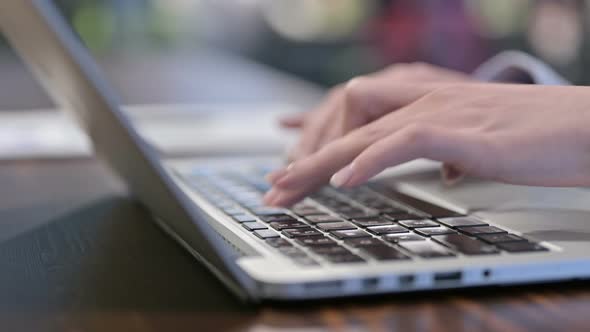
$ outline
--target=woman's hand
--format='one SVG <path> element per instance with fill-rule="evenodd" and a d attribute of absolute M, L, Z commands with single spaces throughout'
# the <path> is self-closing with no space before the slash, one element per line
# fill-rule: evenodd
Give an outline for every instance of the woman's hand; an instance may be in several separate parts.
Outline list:
<path fill-rule="evenodd" d="M 300 141 L 289 154 L 289 158 L 294 161 L 308 156 L 335 139 L 341 137 L 350 131 L 371 122 L 385 114 L 405 105 L 410 99 L 403 95 L 387 94 L 373 94 L 374 86 L 391 86 L 397 84 L 448 82 L 466 82 L 470 80 L 469 76 L 462 73 L 422 63 L 413 63 L 411 64 L 396 64 L 374 74 L 354 79 L 344 85 L 332 89 L 325 100 L 315 109 L 311 111 L 281 119 L 281 126 L 301 129 L 302 133 Z"/>
<path fill-rule="evenodd" d="M 370 89 L 371 97 L 390 102 L 389 96 L 404 96 L 407 105 L 345 135 L 332 141 L 316 152 L 296 162 L 292 167 L 278 171 L 270 176 L 273 187 L 264 198 L 268 205 L 285 206 L 291 205 L 328 182 L 338 187 L 352 187 L 363 183 L 386 168 L 419 158 L 425 158 L 443 162 L 462 172 L 482 178 L 516 184 L 548 186 L 590 186 L 590 87 L 580 87 L 491 84 L 395 84 L 387 85 L 380 82 Z M 400 103 L 394 102 L 393 107 L 399 107 Z M 389 109 L 385 103 L 383 109 Z"/>

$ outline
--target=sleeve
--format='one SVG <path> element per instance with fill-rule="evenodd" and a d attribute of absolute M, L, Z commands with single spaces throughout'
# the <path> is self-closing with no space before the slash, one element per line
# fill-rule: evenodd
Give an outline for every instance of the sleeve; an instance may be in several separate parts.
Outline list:
<path fill-rule="evenodd" d="M 473 72 L 473 76 L 477 79 L 484 81 L 499 82 L 515 82 L 548 85 L 569 85 L 571 84 L 548 65 L 540 60 L 532 56 L 520 51 L 511 51 L 502 52 L 483 63 Z"/>

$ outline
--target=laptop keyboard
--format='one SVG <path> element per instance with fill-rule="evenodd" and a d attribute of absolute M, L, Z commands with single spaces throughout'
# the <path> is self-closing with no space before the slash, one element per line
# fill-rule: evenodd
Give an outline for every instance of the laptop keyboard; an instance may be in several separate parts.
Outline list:
<path fill-rule="evenodd" d="M 314 266 L 326 264 L 365 263 L 377 261 L 405 261 L 415 259 L 430 259 L 482 255 L 492 255 L 549 251 L 546 247 L 534 241 L 482 221 L 406 195 L 388 187 L 375 184 L 344 190 L 326 187 L 289 209 L 265 207 L 261 199 L 270 186 L 264 179 L 265 169 L 255 172 L 215 173 L 196 170 L 181 176 L 190 187 L 208 200 L 254 236 L 301 266 Z"/>

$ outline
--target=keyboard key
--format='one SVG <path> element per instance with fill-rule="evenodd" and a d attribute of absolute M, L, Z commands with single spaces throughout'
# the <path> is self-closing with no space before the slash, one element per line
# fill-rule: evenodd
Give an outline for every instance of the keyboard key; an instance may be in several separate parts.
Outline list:
<path fill-rule="evenodd" d="M 410 241 L 406 242 L 401 242 L 397 244 L 410 252 L 419 256 L 423 258 L 429 258 L 450 257 L 455 255 L 449 251 L 441 245 L 431 241 Z"/>
<path fill-rule="evenodd" d="M 344 230 L 332 231 L 331 234 L 339 239 L 357 238 L 362 237 L 369 237 L 371 236 L 367 233 L 361 230 L 355 229 L 357 230 Z"/>
<path fill-rule="evenodd" d="M 240 209 L 235 207 L 227 207 L 222 209 L 226 214 L 231 215 L 238 215 L 243 214 L 243 210 Z"/>
<path fill-rule="evenodd" d="M 327 237 L 323 236 L 321 237 L 309 237 L 297 238 L 296 241 L 297 242 L 303 246 L 310 247 L 318 246 L 331 245 L 335 245 L 336 243 L 335 241 Z"/>
<path fill-rule="evenodd" d="M 324 258 L 330 262 L 335 264 L 348 263 L 360 263 L 365 261 L 360 257 L 351 253 L 349 254 L 336 255 L 332 255 L 324 256 Z"/>
<path fill-rule="evenodd" d="M 345 213 L 361 213 L 364 211 L 363 210 L 357 207 L 351 205 L 345 204 L 340 204 L 342 205 L 330 206 L 330 207 L 332 210 L 340 214 Z"/>
<path fill-rule="evenodd" d="M 305 216 L 318 215 L 324 214 L 326 213 L 314 207 L 305 207 L 303 208 L 293 208 L 292 211 L 296 214 L 301 216 Z"/>
<path fill-rule="evenodd" d="M 259 216 L 278 215 L 282 215 L 286 214 L 284 209 L 276 208 L 262 207 L 264 208 L 256 208 L 251 210 L 252 213 Z"/>
<path fill-rule="evenodd" d="M 243 203 L 244 207 L 245 207 L 250 210 L 258 209 L 264 207 L 264 204 L 256 202 L 257 203 L 251 202 L 253 203 Z"/>
<path fill-rule="evenodd" d="M 475 236 L 477 236 L 483 234 L 489 234 L 506 233 L 506 231 L 494 226 L 477 226 L 473 227 L 462 227 L 458 228 L 459 231 L 468 235 Z"/>
<path fill-rule="evenodd" d="M 324 235 L 320 232 L 314 229 L 308 227 L 308 228 L 287 229 L 283 231 L 283 234 L 288 237 L 292 238 L 301 237 L 318 236 L 322 236 Z"/>
<path fill-rule="evenodd" d="M 311 247 L 311 250 L 315 253 L 319 255 L 325 256 L 326 255 L 339 255 L 350 254 L 349 250 L 341 246 L 337 245 L 332 245 L 330 246 L 319 246 Z"/>
<path fill-rule="evenodd" d="M 341 218 L 329 215 L 323 214 L 325 215 L 315 215 L 306 217 L 305 219 L 314 224 L 332 222 L 343 221 Z"/>
<path fill-rule="evenodd" d="M 526 239 L 521 237 L 514 234 L 505 233 L 501 233 L 499 234 L 489 234 L 477 235 L 478 238 L 486 242 L 494 244 L 498 243 L 509 242 L 527 241 Z"/>
<path fill-rule="evenodd" d="M 335 222 L 331 223 L 321 223 L 316 225 L 316 227 L 322 230 L 328 232 L 328 231 L 337 230 L 356 229 L 356 228 L 352 223 L 348 222 Z"/>
<path fill-rule="evenodd" d="M 455 231 L 448 228 L 446 227 L 441 226 L 437 227 L 419 228 L 414 231 L 419 234 L 425 236 L 433 236 L 447 234 L 451 234 L 456 233 Z"/>
<path fill-rule="evenodd" d="M 388 212 L 394 214 L 396 213 L 401 214 L 409 212 L 405 210 L 386 202 L 374 201 L 372 202 L 361 202 L 366 206 L 372 208 L 381 212 Z"/>
<path fill-rule="evenodd" d="M 308 257 L 307 254 L 300 249 L 295 247 L 278 247 L 278 250 L 283 254 L 290 257 Z"/>
<path fill-rule="evenodd" d="M 395 243 L 407 241 L 421 241 L 425 240 L 425 238 L 419 235 L 412 233 L 402 233 L 398 234 L 388 234 L 382 237 L 384 240 L 393 243 Z"/>
<path fill-rule="evenodd" d="M 338 212 L 343 218 L 350 219 L 357 219 L 372 218 L 376 217 L 380 214 L 376 212 L 366 211 L 364 211 L 360 210 L 362 211 L 344 212 Z"/>
<path fill-rule="evenodd" d="M 548 249 L 536 243 L 520 241 L 521 242 L 510 242 L 498 243 L 497 246 L 502 249 L 509 252 L 514 253 L 531 252 L 548 251 Z"/>
<path fill-rule="evenodd" d="M 376 238 L 372 237 L 360 237 L 362 238 L 357 238 L 345 239 L 344 242 L 346 244 L 356 248 L 360 247 L 375 246 L 379 246 L 384 245 L 382 241 Z"/>
<path fill-rule="evenodd" d="M 423 219 L 419 220 L 404 220 L 397 222 L 401 225 L 408 228 L 414 229 L 414 228 L 435 227 L 439 226 L 439 224 L 431 220 L 426 219 Z"/>
<path fill-rule="evenodd" d="M 406 220 L 418 220 L 423 219 L 426 217 L 424 216 L 420 216 L 416 214 L 405 212 L 403 213 L 386 213 L 384 214 L 387 218 L 395 221 Z"/>
<path fill-rule="evenodd" d="M 278 221 L 291 221 L 296 220 L 296 219 L 289 215 L 283 214 L 279 214 L 275 215 L 264 215 L 260 216 L 260 218 L 262 221 L 270 223 Z"/>
<path fill-rule="evenodd" d="M 492 254 L 499 253 L 499 250 L 492 246 L 481 241 L 474 239 L 462 234 L 455 233 L 455 234 L 442 235 L 438 236 L 433 236 L 433 240 L 450 247 L 466 255 L 479 255 Z"/>
<path fill-rule="evenodd" d="M 265 242 L 271 246 L 276 248 L 283 247 L 292 247 L 293 245 L 288 241 L 284 239 L 279 237 L 280 238 L 267 238 Z"/>
<path fill-rule="evenodd" d="M 253 233 L 258 237 L 262 239 L 275 238 L 281 237 L 279 235 L 279 234 L 271 230 L 267 229 L 261 229 L 259 230 L 255 230 Z"/>
<path fill-rule="evenodd" d="M 363 227 L 379 226 L 388 225 L 393 225 L 394 223 L 393 221 L 381 218 L 373 218 L 369 219 L 365 219 L 353 220 L 352 222 L 358 226 Z"/>
<path fill-rule="evenodd" d="M 372 233 L 376 235 L 390 234 L 393 233 L 404 233 L 409 231 L 405 228 L 399 225 L 386 225 L 384 226 L 378 226 L 368 227 L 367 230 Z"/>
<path fill-rule="evenodd" d="M 223 210 L 224 209 L 232 207 L 235 205 L 232 201 L 223 199 L 220 200 L 212 202 L 215 206 Z"/>
<path fill-rule="evenodd" d="M 238 214 L 240 215 L 233 215 L 232 218 L 238 222 L 242 223 L 243 222 L 251 222 L 256 221 L 256 217 L 255 219 L 253 216 L 242 214 Z"/>
<path fill-rule="evenodd" d="M 329 197 L 313 198 L 315 197 L 311 196 L 312 199 L 325 206 L 332 208 L 342 207 L 346 206 L 350 206 L 350 204 L 341 200 Z"/>
<path fill-rule="evenodd" d="M 487 226 L 488 224 L 474 218 L 464 217 L 461 217 L 457 218 L 444 218 L 438 219 L 439 222 L 449 227 L 453 228 L 458 227 L 481 226 Z"/>
<path fill-rule="evenodd" d="M 315 206 L 306 201 L 302 201 L 297 203 L 292 206 L 292 209 L 300 209 L 311 208 L 315 208 Z"/>
<path fill-rule="evenodd" d="M 271 189 L 271 186 L 266 180 L 262 179 L 262 180 L 251 178 L 253 179 L 247 179 L 248 183 L 250 183 L 256 190 L 261 192 L 265 192 Z"/>
<path fill-rule="evenodd" d="M 242 223 L 242 226 L 248 230 L 250 231 L 263 229 L 267 229 L 268 227 L 265 225 L 259 222 L 244 222 L 246 223 Z"/>
<path fill-rule="evenodd" d="M 379 246 L 367 246 L 362 248 L 363 251 L 367 253 L 374 258 L 378 260 L 402 260 L 409 259 L 409 257 L 398 250 L 394 248 L 388 246 L 383 244 Z"/>
<path fill-rule="evenodd" d="M 309 228 L 309 225 L 303 222 L 296 220 L 292 220 L 288 221 L 279 221 L 270 223 L 270 226 L 275 229 L 280 231 L 281 230 L 292 228 Z"/>

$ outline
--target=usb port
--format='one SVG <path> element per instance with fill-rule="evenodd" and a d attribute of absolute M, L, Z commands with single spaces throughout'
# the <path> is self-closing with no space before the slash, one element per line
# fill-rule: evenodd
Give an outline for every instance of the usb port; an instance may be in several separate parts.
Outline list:
<path fill-rule="evenodd" d="M 434 277 L 434 282 L 435 284 L 440 283 L 444 283 L 457 282 L 461 281 L 462 277 L 462 272 L 458 271 L 454 271 L 456 272 L 450 272 L 436 273 Z"/>

